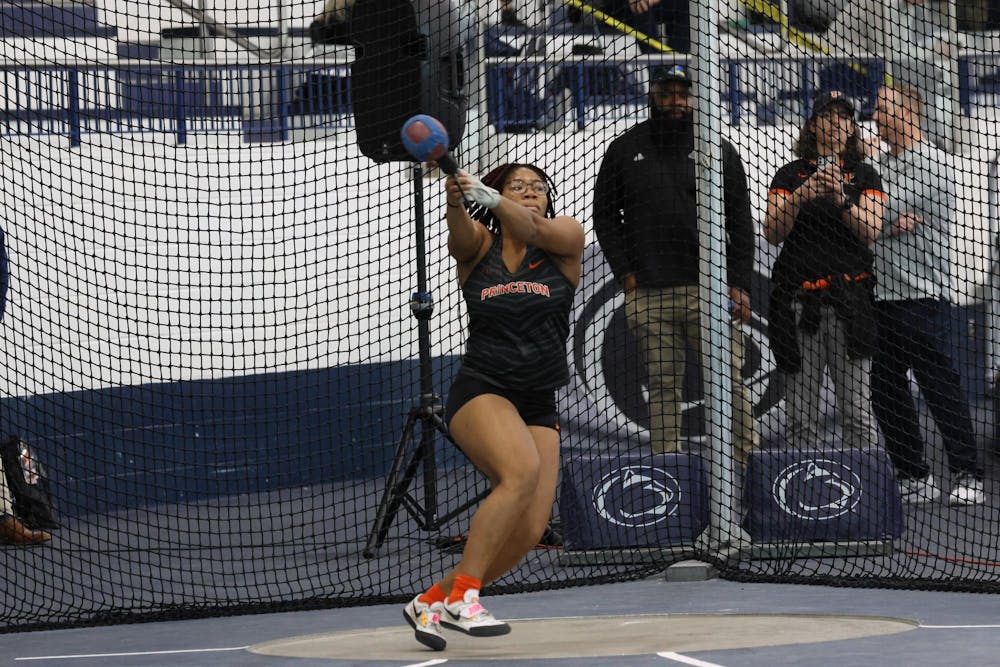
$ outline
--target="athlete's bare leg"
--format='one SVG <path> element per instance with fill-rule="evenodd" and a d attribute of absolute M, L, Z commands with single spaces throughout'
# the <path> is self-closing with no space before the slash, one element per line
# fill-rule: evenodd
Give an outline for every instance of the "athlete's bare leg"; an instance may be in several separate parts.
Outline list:
<path fill-rule="evenodd" d="M 528 510 L 537 502 L 540 479 L 544 476 L 551 480 L 554 494 L 554 481 L 551 470 L 558 468 L 558 437 L 552 430 L 557 446 L 545 448 L 547 454 L 541 455 L 532 429 L 526 426 L 514 407 L 508 400 L 494 394 L 483 394 L 469 401 L 450 419 L 449 430 L 455 441 L 476 467 L 488 477 L 493 485 L 492 491 L 480 505 L 473 518 L 461 561 L 441 583 L 442 588 L 449 593 L 456 574 L 463 574 L 483 581 L 501 562 L 510 560 L 514 546 L 506 543 L 514 537 L 521 556 L 528 550 L 523 545 L 529 536 L 525 527 L 518 525 L 527 516 L 536 516 Z M 546 523 L 553 502 L 550 494 L 545 517 Z M 543 474 L 543 460 L 548 470 Z M 537 527 L 533 522 L 531 532 Z M 540 533 L 532 539 L 537 541 Z"/>
<path fill-rule="evenodd" d="M 484 585 L 502 576 L 517 565 L 529 551 L 535 547 L 547 528 L 551 517 L 559 470 L 559 432 L 551 428 L 536 426 L 527 427 L 534 438 L 540 462 L 538 481 L 532 501 L 517 523 L 516 528 L 488 568 L 482 580 Z"/>

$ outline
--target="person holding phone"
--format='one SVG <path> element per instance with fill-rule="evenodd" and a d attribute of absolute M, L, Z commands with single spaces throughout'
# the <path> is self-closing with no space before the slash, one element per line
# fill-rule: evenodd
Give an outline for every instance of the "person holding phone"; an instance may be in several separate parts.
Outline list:
<path fill-rule="evenodd" d="M 880 234 L 884 199 L 880 177 L 872 165 L 866 162 L 852 102 L 837 91 L 820 94 L 814 102 L 812 114 L 801 130 L 794 152 L 799 158 L 779 169 L 769 189 L 764 229 L 768 242 L 782 247 L 773 268 L 768 332 L 777 364 L 785 379 L 789 444 L 799 448 L 814 448 L 820 444 L 819 424 L 822 418 L 821 391 L 827 373 L 834 387 L 837 410 L 844 429 L 839 444 L 845 447 L 865 447 L 877 444 L 877 430 L 871 407 L 870 374 L 875 342 L 873 244 Z"/>

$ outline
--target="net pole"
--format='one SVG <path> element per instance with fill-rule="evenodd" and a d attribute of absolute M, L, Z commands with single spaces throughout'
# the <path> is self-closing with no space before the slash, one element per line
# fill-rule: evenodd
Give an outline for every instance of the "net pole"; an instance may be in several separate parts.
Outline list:
<path fill-rule="evenodd" d="M 956 131 L 956 124 L 961 121 L 960 89 L 959 64 L 959 48 L 957 12 L 956 0 L 949 0 L 945 5 L 945 10 L 947 14 L 943 28 L 947 43 L 943 47 L 946 53 L 944 60 L 944 89 L 945 97 L 944 140 L 946 144 L 945 148 L 952 153 L 958 153 L 960 148 L 959 143 L 959 135 Z M 940 110 L 935 115 L 940 115 Z"/>
<path fill-rule="evenodd" d="M 426 239 L 424 211 L 424 195 L 423 166 L 418 163 L 413 165 L 411 170 L 413 186 L 417 290 L 416 300 L 410 304 L 418 323 L 418 353 L 420 404 L 423 414 L 428 414 L 434 409 L 438 400 L 434 393 L 430 338 L 430 317 L 433 311 L 433 299 L 428 287 L 426 259 Z M 434 439 L 436 432 L 429 422 L 425 421 L 421 425 L 420 447 L 423 452 L 424 518 L 425 525 L 436 526 L 437 508 L 437 476 L 435 443 Z"/>
<path fill-rule="evenodd" d="M 700 302 L 708 306 L 701 311 L 701 328 L 705 333 L 701 352 L 711 479 L 711 524 L 699 540 L 701 545 L 710 549 L 727 544 L 739 534 L 733 519 L 732 503 L 734 494 L 732 428 L 732 381 L 729 362 L 731 351 L 728 323 L 730 319 L 726 259 L 721 139 L 722 127 L 721 77 L 722 70 L 718 21 L 720 0 L 701 0 L 694 4 L 692 67 L 695 76 L 695 146 L 700 258 Z"/>
<path fill-rule="evenodd" d="M 987 339 L 988 381 L 990 389 L 995 392 L 1000 391 L 1000 295 L 1000 242 L 1000 230 L 997 226 L 997 221 L 1000 221 L 1000 151 L 992 156 L 987 176 L 990 246 L 988 250 L 989 264 L 989 271 L 986 282 L 985 299 L 987 303 Z M 1000 438 L 1000 431 L 993 437 Z"/>
<path fill-rule="evenodd" d="M 478 173 L 484 173 L 489 170 L 483 145 L 490 133 L 487 97 L 481 90 L 481 85 L 470 85 L 467 113 L 465 148 L 467 156 L 463 161 Z M 482 30 L 476 30 L 471 41 L 472 51 L 464 61 L 466 73 L 474 75 L 474 81 L 481 82 L 486 80 L 486 66 L 485 41 Z M 475 0 L 471 3 L 471 17 L 474 25 L 488 25 L 488 12 L 482 0 Z"/>

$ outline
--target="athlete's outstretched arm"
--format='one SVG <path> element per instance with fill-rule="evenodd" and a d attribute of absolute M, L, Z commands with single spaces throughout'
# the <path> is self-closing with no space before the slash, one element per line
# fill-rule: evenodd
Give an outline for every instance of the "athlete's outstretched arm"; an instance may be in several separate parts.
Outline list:
<path fill-rule="evenodd" d="M 461 264 L 474 261 L 481 253 L 483 246 L 489 242 L 489 233 L 485 226 L 472 219 L 465 206 L 462 193 L 454 177 L 448 177 L 446 181 L 446 218 L 449 230 L 448 243 L 449 254 Z"/>

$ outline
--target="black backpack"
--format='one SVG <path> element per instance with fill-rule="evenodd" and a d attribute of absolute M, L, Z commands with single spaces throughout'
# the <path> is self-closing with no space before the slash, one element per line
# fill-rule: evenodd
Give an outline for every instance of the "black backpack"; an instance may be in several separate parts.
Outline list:
<path fill-rule="evenodd" d="M 60 527 L 54 518 L 53 508 L 47 475 L 39 459 L 37 450 L 18 436 L 14 436 L 0 443 L 0 456 L 7 485 L 12 498 L 12 509 L 15 515 L 31 529 L 51 529 Z"/>

